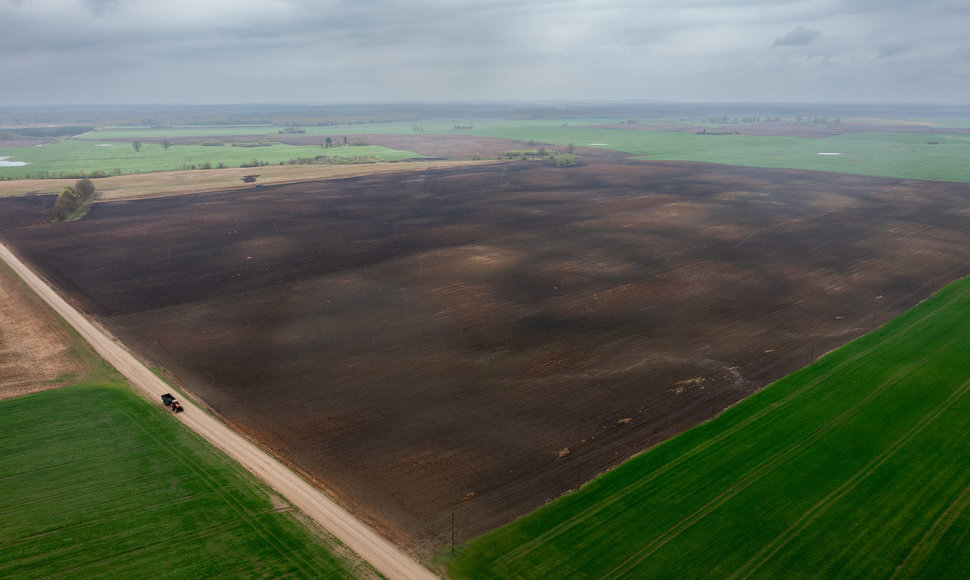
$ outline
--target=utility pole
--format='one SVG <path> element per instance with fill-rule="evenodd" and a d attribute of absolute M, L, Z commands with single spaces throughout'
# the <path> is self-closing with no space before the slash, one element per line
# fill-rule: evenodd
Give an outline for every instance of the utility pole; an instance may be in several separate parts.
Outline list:
<path fill-rule="evenodd" d="M 451 554 L 454 555 L 455 553 L 455 513 L 453 510 L 451 521 Z"/>

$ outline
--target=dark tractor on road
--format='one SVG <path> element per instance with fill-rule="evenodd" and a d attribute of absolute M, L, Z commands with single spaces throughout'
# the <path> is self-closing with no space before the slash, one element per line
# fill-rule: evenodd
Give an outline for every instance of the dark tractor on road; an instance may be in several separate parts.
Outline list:
<path fill-rule="evenodd" d="M 169 393 L 166 393 L 161 396 L 164 405 L 168 407 L 175 413 L 182 412 L 183 408 L 179 402 L 174 396 Z"/>

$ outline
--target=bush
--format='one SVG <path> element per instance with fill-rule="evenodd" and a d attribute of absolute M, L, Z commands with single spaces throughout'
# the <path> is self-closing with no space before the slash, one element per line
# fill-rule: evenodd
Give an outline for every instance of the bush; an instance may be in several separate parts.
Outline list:
<path fill-rule="evenodd" d="M 78 197 L 75 191 L 70 186 L 61 191 L 56 200 L 51 213 L 51 217 L 52 221 L 62 221 L 66 220 L 72 215 L 79 205 Z"/>
<path fill-rule="evenodd" d="M 51 212 L 51 217 L 52 221 L 65 221 L 73 218 L 90 203 L 95 194 L 95 188 L 93 182 L 89 179 L 85 178 L 76 182 L 75 187 L 67 187 L 62 190 L 58 196 Z"/>
<path fill-rule="evenodd" d="M 82 202 L 87 201 L 93 197 L 95 190 L 93 182 L 89 178 L 85 178 L 78 181 L 75 185 L 74 190 L 80 198 Z"/>

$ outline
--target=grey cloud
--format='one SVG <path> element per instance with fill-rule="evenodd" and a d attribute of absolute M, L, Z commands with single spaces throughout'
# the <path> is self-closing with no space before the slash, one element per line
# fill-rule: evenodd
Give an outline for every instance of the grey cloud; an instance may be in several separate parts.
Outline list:
<path fill-rule="evenodd" d="M 856 100 L 892 94 L 919 96 L 926 86 L 942 86 L 938 79 L 947 79 L 948 99 L 964 102 L 970 90 L 966 73 L 966 15 L 961 0 L 737 0 L 530 0 L 367 0 L 111 0 L 0 0 L 3 28 L 0 38 L 0 78 L 18 78 L 0 91 L 0 105 L 51 99 L 51 87 L 68 84 L 88 102 L 140 99 L 153 102 L 194 100 L 307 101 L 321 98 L 359 100 L 496 98 L 527 99 L 548 97 L 677 100 L 752 99 L 803 100 L 808 88 L 813 99 Z M 259 70 L 258 77 L 272 82 L 253 82 L 248 70 Z M 912 75 L 889 74 L 904 65 Z M 893 68 L 880 59 L 895 59 Z"/>
<path fill-rule="evenodd" d="M 884 59 L 891 58 L 898 55 L 906 53 L 912 50 L 912 48 L 905 44 L 897 42 L 882 44 L 879 48 L 877 58 L 880 59 Z"/>
<path fill-rule="evenodd" d="M 970 63 L 970 45 L 964 45 L 956 48 L 953 53 L 953 57 L 957 60 Z"/>
<path fill-rule="evenodd" d="M 118 8 L 120 4 L 120 0 L 83 0 L 82 4 L 86 5 L 91 12 L 99 16 Z"/>
<path fill-rule="evenodd" d="M 950 13 L 960 15 L 970 15 L 970 4 L 948 4 L 943 8 L 944 13 Z"/>
<path fill-rule="evenodd" d="M 775 39 L 771 46 L 773 47 L 786 46 L 800 46 L 810 44 L 820 36 L 819 31 L 801 26 L 800 25 L 783 36 Z"/>

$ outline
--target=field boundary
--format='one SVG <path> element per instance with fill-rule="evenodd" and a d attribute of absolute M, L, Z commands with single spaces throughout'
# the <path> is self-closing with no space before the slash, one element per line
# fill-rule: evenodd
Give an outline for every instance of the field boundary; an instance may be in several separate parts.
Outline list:
<path fill-rule="evenodd" d="M 183 399 L 184 413 L 176 416 L 181 422 L 228 455 L 272 488 L 388 578 L 417 579 L 436 578 L 433 574 L 371 528 L 355 517 L 293 471 L 187 399 Z M 130 354 L 119 341 L 87 319 L 71 306 L 3 244 L 0 242 L 0 258 L 36 293 L 46 302 L 69 324 L 108 362 L 127 378 L 135 390 L 151 400 L 159 401 L 162 393 L 169 392 L 170 387 Z"/>

